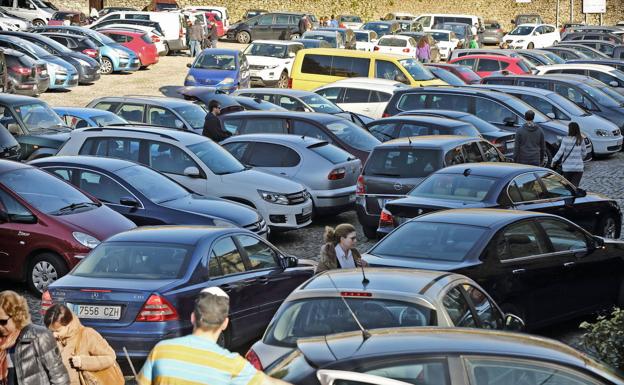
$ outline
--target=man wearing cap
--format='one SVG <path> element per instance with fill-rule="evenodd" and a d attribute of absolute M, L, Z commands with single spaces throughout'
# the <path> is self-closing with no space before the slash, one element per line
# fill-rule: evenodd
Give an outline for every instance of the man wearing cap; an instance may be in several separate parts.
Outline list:
<path fill-rule="evenodd" d="M 225 292 L 216 286 L 202 290 L 197 300 L 191 318 L 194 329 L 192 334 L 159 342 L 152 350 L 138 377 L 138 385 L 197 384 L 224 385 L 290 385 L 285 382 L 268 376 L 257 370 L 239 354 L 230 352 L 217 344 L 219 336 L 228 327 L 229 297 Z"/>

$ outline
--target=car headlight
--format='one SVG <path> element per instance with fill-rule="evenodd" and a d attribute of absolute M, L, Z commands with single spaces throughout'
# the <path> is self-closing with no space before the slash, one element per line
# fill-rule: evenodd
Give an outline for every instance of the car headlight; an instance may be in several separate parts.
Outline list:
<path fill-rule="evenodd" d="M 118 54 L 120 58 L 129 59 L 129 57 L 128 53 L 122 50 L 118 49 L 114 49 L 114 51 Z"/>
<path fill-rule="evenodd" d="M 77 241 L 84 246 L 91 249 L 95 248 L 96 246 L 100 244 L 100 241 L 94 237 L 90 235 L 80 232 L 73 232 L 72 234 L 75 240 Z"/>
<path fill-rule="evenodd" d="M 189 75 L 191 74 L 187 75 L 186 80 L 188 82 L 196 82 L 196 80 L 193 75 Z"/>
<path fill-rule="evenodd" d="M 599 136 L 603 137 L 608 136 L 608 132 L 606 130 L 602 129 L 596 129 L 595 132 L 597 136 Z"/>
<path fill-rule="evenodd" d="M 277 65 L 268 65 L 264 66 L 264 69 L 274 69 L 278 67 L 280 65 L 275 64 Z"/>
<path fill-rule="evenodd" d="M 525 40 L 517 40 L 516 43 L 524 43 Z"/>
<path fill-rule="evenodd" d="M 218 84 L 227 85 L 225 84 L 230 84 L 234 83 L 234 79 L 230 77 L 228 77 L 224 79 Z"/>
<path fill-rule="evenodd" d="M 267 191 L 261 190 L 257 190 L 260 195 L 264 200 L 268 202 L 277 204 L 288 205 L 289 203 L 287 197 L 283 194 Z"/>
<path fill-rule="evenodd" d="M 214 226 L 219 227 L 234 228 L 239 227 L 234 224 L 228 221 L 220 219 L 213 219 L 214 225 Z"/>

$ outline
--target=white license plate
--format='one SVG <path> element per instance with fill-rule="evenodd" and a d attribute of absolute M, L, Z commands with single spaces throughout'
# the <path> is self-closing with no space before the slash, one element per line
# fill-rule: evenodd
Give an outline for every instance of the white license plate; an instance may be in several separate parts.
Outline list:
<path fill-rule="evenodd" d="M 514 148 L 514 143 L 512 142 L 507 142 L 506 145 L 506 149 L 509 150 L 513 150 Z"/>
<path fill-rule="evenodd" d="M 100 306 L 92 305 L 68 304 L 72 310 L 79 318 L 86 319 L 102 319 L 119 320 L 121 316 L 121 306 Z"/>

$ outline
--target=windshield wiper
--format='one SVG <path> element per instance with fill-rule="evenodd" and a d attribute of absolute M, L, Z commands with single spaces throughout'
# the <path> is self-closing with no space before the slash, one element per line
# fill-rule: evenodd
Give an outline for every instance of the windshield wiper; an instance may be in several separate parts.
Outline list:
<path fill-rule="evenodd" d="M 99 204 L 92 202 L 80 202 L 76 203 L 73 203 L 67 206 L 63 207 L 59 209 L 55 213 L 55 214 L 59 214 L 61 215 L 65 213 L 73 211 L 80 208 L 84 208 L 88 207 L 97 206 L 99 207 Z"/>

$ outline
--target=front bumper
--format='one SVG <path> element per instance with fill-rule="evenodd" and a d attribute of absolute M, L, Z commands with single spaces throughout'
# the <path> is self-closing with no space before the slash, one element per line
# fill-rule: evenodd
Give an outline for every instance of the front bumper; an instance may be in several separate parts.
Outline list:
<path fill-rule="evenodd" d="M 69 88 L 77 86 L 79 81 L 79 77 L 78 73 L 68 74 L 63 73 L 61 74 L 56 74 L 53 79 L 50 83 L 49 89 L 62 89 Z"/>
<path fill-rule="evenodd" d="M 497 36 L 482 36 L 481 38 L 481 42 L 485 44 L 499 44 L 502 42 L 502 38 Z"/>
<path fill-rule="evenodd" d="M 278 82 L 280 76 L 282 72 L 280 68 L 277 67 L 272 69 L 251 69 L 250 72 L 251 84 L 256 85 L 270 87 L 275 86 Z"/>
<path fill-rule="evenodd" d="M 100 79 L 101 75 L 100 72 L 99 67 L 94 67 L 84 68 L 83 66 L 83 71 L 80 75 L 79 82 L 80 84 L 91 83 L 96 81 Z"/>
<path fill-rule="evenodd" d="M 260 204 L 256 207 L 265 220 L 272 231 L 281 231 L 297 229 L 307 226 L 311 223 L 313 207 L 312 200 L 308 199 L 305 202 L 294 205 L 285 205 L 275 204 L 264 201 Z"/>
<path fill-rule="evenodd" d="M 605 155 L 614 153 L 622 150 L 623 140 L 622 134 L 618 136 L 609 136 L 603 137 L 593 136 L 589 138 L 591 141 L 593 148 L 594 154 L 601 155 Z"/>

